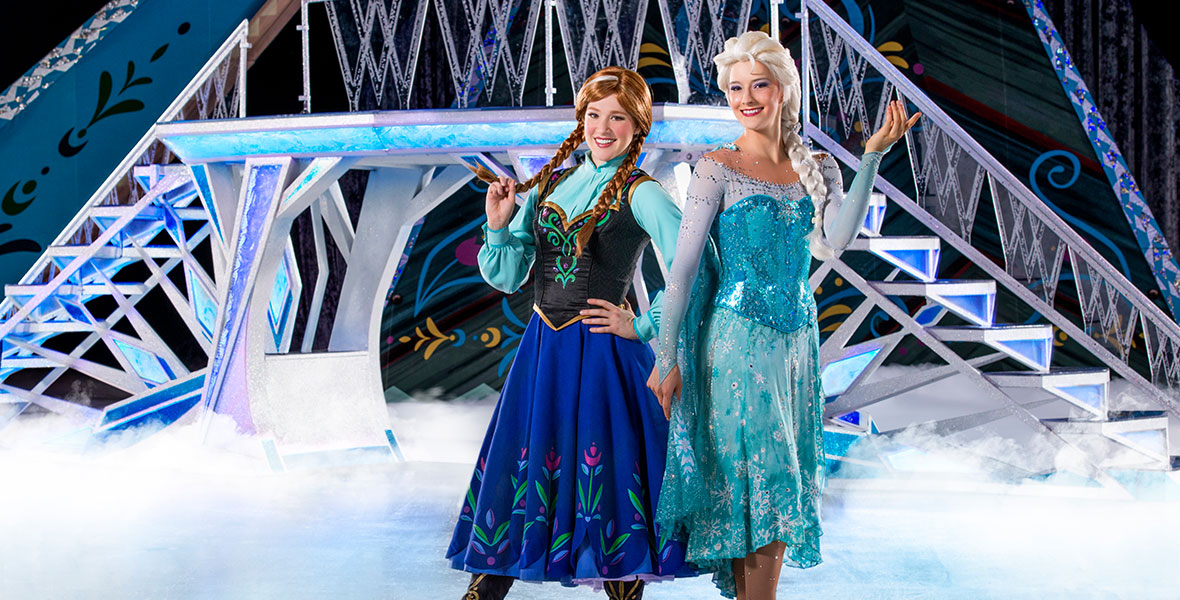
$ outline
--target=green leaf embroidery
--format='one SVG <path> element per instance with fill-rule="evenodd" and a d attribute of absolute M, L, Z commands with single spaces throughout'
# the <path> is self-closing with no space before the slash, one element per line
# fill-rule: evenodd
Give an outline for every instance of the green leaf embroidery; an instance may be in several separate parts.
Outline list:
<path fill-rule="evenodd" d="M 566 533 L 559 536 L 553 543 L 551 547 L 551 552 L 555 552 L 559 548 L 571 537 L 572 533 Z"/>
<path fill-rule="evenodd" d="M 625 533 L 616 538 L 609 550 L 604 553 L 611 554 L 618 550 L 621 546 L 631 535 L 630 533 Z"/>
<path fill-rule="evenodd" d="M 493 545 L 498 544 L 502 539 L 507 530 L 508 526 L 510 525 L 510 521 L 506 521 L 497 528 L 495 533 L 495 537 L 490 544 Z"/>

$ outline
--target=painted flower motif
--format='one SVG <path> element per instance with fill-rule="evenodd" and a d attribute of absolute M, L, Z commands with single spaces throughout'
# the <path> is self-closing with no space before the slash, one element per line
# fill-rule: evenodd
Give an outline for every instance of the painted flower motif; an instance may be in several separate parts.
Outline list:
<path fill-rule="evenodd" d="M 596 445 L 592 444 L 588 451 L 584 451 L 584 458 L 587 465 L 594 467 L 599 464 L 602 457 L 597 448 Z"/>
<path fill-rule="evenodd" d="M 556 470 L 561 465 L 561 456 L 556 453 L 555 450 L 551 450 L 546 456 L 545 461 L 546 468 L 551 472 Z"/>
<path fill-rule="evenodd" d="M 468 266 L 474 266 L 478 264 L 478 253 L 482 245 L 481 240 L 477 237 L 473 236 L 462 241 L 455 250 L 456 259 L 459 263 Z"/>

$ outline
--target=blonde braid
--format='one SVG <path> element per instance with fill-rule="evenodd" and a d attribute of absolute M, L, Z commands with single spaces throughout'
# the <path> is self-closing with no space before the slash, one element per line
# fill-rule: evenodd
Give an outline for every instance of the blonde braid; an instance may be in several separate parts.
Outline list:
<path fill-rule="evenodd" d="M 583 250 L 588 244 L 599 219 L 613 202 L 616 195 L 637 164 L 638 160 L 646 134 L 637 133 L 633 139 L 625 159 L 620 165 L 612 178 L 604 188 L 594 208 L 590 220 L 580 229 L 576 239 L 576 256 L 580 257 Z"/>
<path fill-rule="evenodd" d="M 823 218 L 824 212 L 830 201 L 828 188 L 817 163 L 795 129 L 797 121 L 793 122 L 782 119 L 782 136 L 784 149 L 791 161 L 792 167 L 800 176 L 800 180 L 813 202 L 813 228 L 810 236 L 816 243 L 812 244 L 814 255 L 821 260 L 834 257 L 834 252 L 823 240 Z M 783 115 L 790 114 L 784 110 Z"/>

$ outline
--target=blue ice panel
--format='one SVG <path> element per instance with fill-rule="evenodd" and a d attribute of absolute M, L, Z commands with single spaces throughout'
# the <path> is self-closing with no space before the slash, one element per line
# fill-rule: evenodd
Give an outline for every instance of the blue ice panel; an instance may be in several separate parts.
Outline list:
<path fill-rule="evenodd" d="M 566 139 L 577 123 L 564 121 L 429 124 L 370 127 L 333 127 L 199 134 L 170 135 L 164 141 L 187 163 L 246 156 L 310 156 L 369 155 L 403 151 L 426 151 L 444 153 L 532 146 L 557 146 Z M 646 141 L 652 143 L 694 146 L 717 145 L 735 139 L 743 130 L 735 121 L 704 119 L 685 119 L 654 123 Z"/>
<path fill-rule="evenodd" d="M 283 332 L 289 316 L 289 309 L 292 303 L 290 282 L 287 264 L 286 260 L 281 260 L 278 266 L 275 283 L 270 296 L 267 314 L 276 349 L 281 349 Z"/>
<path fill-rule="evenodd" d="M 1042 338 L 1040 339 L 1018 340 L 998 341 L 997 344 L 1013 354 L 1018 355 L 1041 369 L 1049 369 L 1052 342 L 1051 338 Z"/>
<path fill-rule="evenodd" d="M 832 362 L 825 366 L 821 375 L 821 383 L 824 396 L 828 398 L 838 395 L 846 391 L 868 366 L 876 355 L 880 352 L 879 348 Z"/>
<path fill-rule="evenodd" d="M 201 199 L 210 217 L 210 220 L 219 239 L 224 241 L 224 234 L 222 230 L 219 216 L 213 198 L 207 172 L 207 167 L 204 165 L 190 165 L 190 170 Z"/>
<path fill-rule="evenodd" d="M 898 250 L 891 249 L 880 251 L 889 262 L 915 276 L 927 281 L 933 281 L 937 275 L 936 270 L 938 249 Z"/>
<path fill-rule="evenodd" d="M 208 339 L 212 340 L 213 332 L 216 322 L 218 308 L 215 300 L 206 290 L 200 280 L 190 274 L 190 287 L 192 295 L 192 303 L 195 315 L 204 333 Z"/>
<path fill-rule="evenodd" d="M 181 381 L 175 385 L 163 386 L 141 396 L 110 407 L 105 412 L 99 425 L 100 427 L 126 418 L 135 414 L 191 394 L 199 393 L 205 382 L 204 375 L 200 375 Z"/>
<path fill-rule="evenodd" d="M 940 294 L 939 299 L 945 304 L 958 310 L 965 316 L 971 316 L 975 322 L 991 326 L 993 320 L 993 296 L 989 294 L 968 294 L 964 295 Z"/>
<path fill-rule="evenodd" d="M 118 339 L 114 339 L 114 343 L 128 360 L 138 375 L 146 381 L 156 384 L 165 382 L 171 379 L 166 367 L 161 359 L 153 353 L 147 351 Z"/>
<path fill-rule="evenodd" d="M 526 179 L 530 178 L 538 172 L 552 157 L 550 154 L 523 154 L 519 156 L 519 160 L 522 170 L 521 177 Z"/>
<path fill-rule="evenodd" d="M 1117 434 L 1119 437 L 1123 438 L 1132 443 L 1158 455 L 1163 456 L 1167 455 L 1167 441 L 1165 431 L 1161 429 L 1156 429 L 1152 430 L 1136 431 Z"/>
<path fill-rule="evenodd" d="M 1069 386 L 1055 386 L 1054 389 L 1079 401 L 1100 411 L 1105 399 L 1105 384 L 1093 384 L 1089 385 Z"/>

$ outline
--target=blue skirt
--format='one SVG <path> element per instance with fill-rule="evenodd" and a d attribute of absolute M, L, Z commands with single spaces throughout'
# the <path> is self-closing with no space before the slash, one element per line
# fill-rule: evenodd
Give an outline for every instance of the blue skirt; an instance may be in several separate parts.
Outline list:
<path fill-rule="evenodd" d="M 609 334 L 589 333 L 590 326 L 577 322 L 555 332 L 534 314 L 526 329 L 489 425 L 447 554 L 453 568 L 470 572 L 498 574 L 525 580 L 592 583 L 597 580 L 635 578 L 652 579 L 695 574 L 684 562 L 684 545 L 661 534 L 653 519 L 664 472 L 668 425 L 654 395 L 644 386 L 655 360 L 647 344 Z"/>

